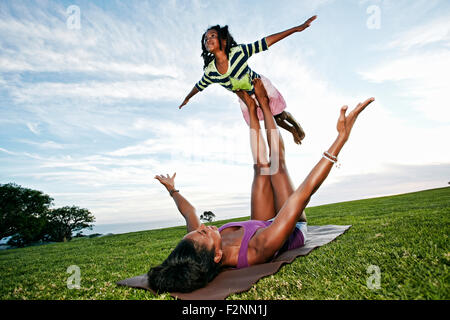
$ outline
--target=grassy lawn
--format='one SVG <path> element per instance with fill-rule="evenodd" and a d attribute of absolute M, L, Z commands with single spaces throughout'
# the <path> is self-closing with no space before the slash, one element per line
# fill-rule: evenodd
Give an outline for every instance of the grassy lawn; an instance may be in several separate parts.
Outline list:
<path fill-rule="evenodd" d="M 449 276 L 450 247 L 448 237 L 450 229 L 450 187 L 406 194 L 313 207 L 306 209 L 309 225 L 335 224 L 342 225 L 354 225 L 346 233 L 331 243 L 312 251 L 309 255 L 297 258 L 292 264 L 285 265 L 274 275 L 261 279 L 250 291 L 232 295 L 227 299 L 450 299 Z M 185 227 L 171 228 L 107 236 L 93 239 L 79 239 L 70 242 L 0 251 L 0 299 L 172 299 L 168 294 L 154 295 L 146 291 L 116 286 L 115 281 L 145 273 L 150 267 L 163 261 L 185 233 Z M 80 289 L 67 289 L 67 279 L 71 275 L 65 271 L 71 264 L 80 267 Z M 375 274 L 366 272 L 371 265 L 379 267 L 380 273 L 379 289 L 369 289 L 367 283 Z M 218 226 L 230 221 L 247 220 L 243 218 L 211 223 Z"/>

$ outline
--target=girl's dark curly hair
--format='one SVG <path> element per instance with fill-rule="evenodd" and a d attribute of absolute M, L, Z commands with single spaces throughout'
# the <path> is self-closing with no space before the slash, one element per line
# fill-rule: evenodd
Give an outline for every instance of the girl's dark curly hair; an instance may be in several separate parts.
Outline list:
<path fill-rule="evenodd" d="M 221 27 L 220 25 L 216 25 L 211 27 L 206 30 L 201 39 L 202 53 L 201 55 L 204 61 L 204 70 L 214 58 L 214 55 L 207 50 L 205 45 L 205 41 L 206 33 L 211 30 L 216 30 L 218 34 L 219 44 L 221 51 L 222 49 L 222 41 L 220 40 L 226 39 L 226 45 L 225 52 L 227 56 L 229 55 L 231 48 L 238 45 L 231 35 L 228 30 L 228 26 Z"/>
<path fill-rule="evenodd" d="M 147 274 L 149 287 L 158 292 L 190 292 L 203 287 L 215 277 L 219 273 L 222 268 L 220 264 L 214 262 L 214 249 L 209 250 L 203 247 L 197 248 L 194 242 L 188 239 L 182 239 L 176 247 L 162 264 L 150 269 Z"/>

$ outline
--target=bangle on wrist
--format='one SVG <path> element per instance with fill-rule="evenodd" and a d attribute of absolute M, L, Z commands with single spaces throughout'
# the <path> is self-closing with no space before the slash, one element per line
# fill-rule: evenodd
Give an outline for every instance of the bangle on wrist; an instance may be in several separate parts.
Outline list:
<path fill-rule="evenodd" d="M 180 191 L 178 190 L 174 188 L 175 189 L 170 190 L 169 192 L 171 197 L 173 197 L 173 193 L 178 192 Z"/>
<path fill-rule="evenodd" d="M 338 161 L 337 156 L 331 155 L 329 152 L 325 151 L 323 155 L 329 160 L 330 160 L 335 163 Z"/>
<path fill-rule="evenodd" d="M 324 154 L 323 155 L 322 157 L 327 160 L 333 163 L 334 165 L 336 162 L 336 161 L 330 158 Z"/>
<path fill-rule="evenodd" d="M 336 165 L 337 168 L 340 168 L 340 163 L 336 163 L 338 162 L 337 156 L 331 155 L 329 152 L 325 151 L 322 156 L 322 157 Z"/>

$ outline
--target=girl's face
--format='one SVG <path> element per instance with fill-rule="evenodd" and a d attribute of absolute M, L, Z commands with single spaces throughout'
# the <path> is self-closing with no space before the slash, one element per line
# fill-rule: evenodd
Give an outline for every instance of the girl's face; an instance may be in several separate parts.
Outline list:
<path fill-rule="evenodd" d="M 204 43 L 207 50 L 212 53 L 215 51 L 220 50 L 219 39 L 218 33 L 216 30 L 212 29 L 207 32 L 204 39 Z M 224 46 L 221 47 L 224 48 Z"/>

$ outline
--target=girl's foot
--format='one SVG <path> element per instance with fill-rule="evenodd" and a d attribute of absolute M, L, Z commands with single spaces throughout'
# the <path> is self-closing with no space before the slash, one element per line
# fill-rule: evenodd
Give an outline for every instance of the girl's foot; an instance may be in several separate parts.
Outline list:
<path fill-rule="evenodd" d="M 282 112 L 284 119 L 284 120 L 288 121 L 295 129 L 296 130 L 298 135 L 300 138 L 300 140 L 303 140 L 305 137 L 305 133 L 301 126 L 293 116 L 288 112 L 284 111 Z"/>
<path fill-rule="evenodd" d="M 286 116 L 282 114 L 278 114 L 280 115 L 275 115 L 274 117 L 278 126 L 288 131 L 293 135 L 294 141 L 297 144 L 301 144 L 301 140 L 302 140 L 298 133 L 298 132 L 295 127 L 291 126 L 283 119 Z"/>
<path fill-rule="evenodd" d="M 292 133 L 294 140 L 295 143 L 300 145 L 301 144 L 301 140 L 302 140 L 298 133 L 298 131 L 293 127 L 289 127 L 292 129 L 288 130 Z"/>

